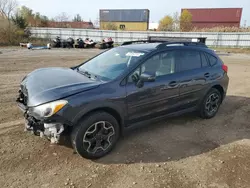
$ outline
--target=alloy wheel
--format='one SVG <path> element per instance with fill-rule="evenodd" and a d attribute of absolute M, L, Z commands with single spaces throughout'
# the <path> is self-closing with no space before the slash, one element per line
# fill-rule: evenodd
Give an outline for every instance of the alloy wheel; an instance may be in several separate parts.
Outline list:
<path fill-rule="evenodd" d="M 106 151 L 112 144 L 112 140 L 115 134 L 115 130 L 113 125 L 111 123 L 104 121 L 100 121 L 91 125 L 87 130 L 84 135 L 83 140 L 83 146 L 86 151 L 94 154 L 102 151 Z"/>
<path fill-rule="evenodd" d="M 210 115 L 217 112 L 218 109 L 220 104 L 220 97 L 217 93 L 213 93 L 210 95 L 209 96 L 206 101 L 205 108 L 208 114 L 210 114 Z"/>

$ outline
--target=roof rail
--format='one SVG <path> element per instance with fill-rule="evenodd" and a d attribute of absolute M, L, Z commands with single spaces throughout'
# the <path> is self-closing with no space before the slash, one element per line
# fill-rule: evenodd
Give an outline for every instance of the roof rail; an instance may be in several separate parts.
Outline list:
<path fill-rule="evenodd" d="M 188 46 L 201 47 L 208 48 L 204 43 L 198 42 L 189 42 L 181 41 L 177 41 L 175 42 L 163 42 L 163 43 L 158 45 L 157 47 L 158 49 L 163 48 L 170 46 L 181 46 L 179 45 Z"/>
<path fill-rule="evenodd" d="M 204 43 L 200 42 L 181 41 L 171 41 L 157 40 L 153 40 L 149 39 L 151 40 L 145 40 L 129 41 L 124 42 L 120 45 L 122 46 L 134 44 L 147 43 L 162 43 L 157 46 L 158 49 L 163 48 L 170 46 L 188 46 L 201 47 L 208 48 Z"/>
<path fill-rule="evenodd" d="M 134 44 L 143 43 L 161 43 L 166 42 L 168 41 L 158 40 L 139 40 L 135 41 L 127 41 L 122 43 L 121 46 Z"/>
<path fill-rule="evenodd" d="M 184 42 L 198 42 L 206 44 L 204 43 L 206 43 L 206 39 L 208 38 L 204 37 L 178 37 L 162 36 L 148 36 L 148 40 L 158 40 L 171 42 L 175 42 L 175 41 L 179 42 L 183 41 Z"/>

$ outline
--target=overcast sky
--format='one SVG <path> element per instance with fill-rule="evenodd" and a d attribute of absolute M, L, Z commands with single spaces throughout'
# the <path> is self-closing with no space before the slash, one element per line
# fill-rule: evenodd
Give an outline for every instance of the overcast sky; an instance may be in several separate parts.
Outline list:
<path fill-rule="evenodd" d="M 79 13 L 86 22 L 90 19 L 94 22 L 98 17 L 99 9 L 150 9 L 150 22 L 158 22 L 160 18 L 168 14 L 172 15 L 176 11 L 180 12 L 182 8 L 229 8 L 227 7 L 243 8 L 243 13 L 241 25 L 243 25 L 245 20 L 247 20 L 247 25 L 250 26 L 250 0 L 187 0 L 18 0 L 19 5 L 24 5 L 32 9 L 36 12 L 40 12 L 41 14 L 46 15 L 51 18 L 56 16 L 62 12 L 66 12 L 69 16 L 73 17 L 75 14 Z"/>

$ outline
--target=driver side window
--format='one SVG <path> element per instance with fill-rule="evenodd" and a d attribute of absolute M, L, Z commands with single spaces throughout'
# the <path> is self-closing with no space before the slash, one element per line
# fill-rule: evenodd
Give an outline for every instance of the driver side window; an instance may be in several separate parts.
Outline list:
<path fill-rule="evenodd" d="M 150 58 L 145 62 L 131 74 L 128 78 L 128 83 L 130 83 L 138 81 L 139 78 L 142 73 L 147 73 L 155 76 L 156 77 L 164 76 L 167 75 L 172 74 L 176 72 L 176 62 L 178 55 L 176 51 L 169 51 L 161 53 L 155 55 Z"/>

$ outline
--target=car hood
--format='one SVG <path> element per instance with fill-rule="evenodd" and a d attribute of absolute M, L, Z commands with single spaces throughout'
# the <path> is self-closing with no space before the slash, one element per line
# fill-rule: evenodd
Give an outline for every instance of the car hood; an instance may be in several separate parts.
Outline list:
<path fill-rule="evenodd" d="M 21 84 L 21 90 L 27 98 L 27 106 L 31 107 L 56 100 L 88 90 L 98 87 L 102 83 L 96 80 L 92 80 L 76 71 L 69 68 L 41 68 L 43 69 L 38 69 L 32 72 L 26 76 L 23 80 Z"/>

